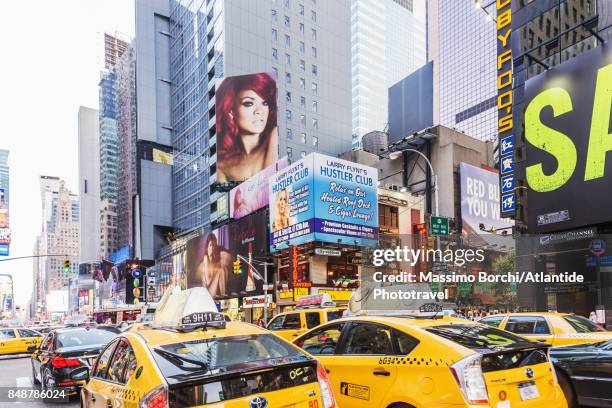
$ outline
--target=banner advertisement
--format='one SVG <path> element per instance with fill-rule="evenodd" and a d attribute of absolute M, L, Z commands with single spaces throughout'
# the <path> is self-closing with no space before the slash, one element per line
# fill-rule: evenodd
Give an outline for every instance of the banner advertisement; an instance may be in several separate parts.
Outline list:
<path fill-rule="evenodd" d="M 277 162 L 278 158 L 277 97 L 275 77 L 273 73 L 257 73 L 246 75 L 227 77 L 222 79 L 216 91 L 216 107 L 215 105 L 217 148 L 217 182 L 222 183 L 230 181 L 243 181 Z"/>
<path fill-rule="evenodd" d="M 465 163 L 460 163 L 460 180 L 462 228 L 464 234 L 480 234 L 479 224 L 483 224 L 486 230 L 507 228 L 508 233 L 511 233 L 510 227 L 514 225 L 513 221 L 509 219 L 501 217 L 500 210 L 500 189 L 498 172 L 478 167 Z"/>
<path fill-rule="evenodd" d="M 264 207 L 268 206 L 269 202 L 268 181 L 271 176 L 278 171 L 287 167 L 289 163 L 286 155 L 276 163 L 267 167 L 257 174 L 231 190 L 229 195 L 230 201 L 230 216 L 236 220 L 250 214 Z"/>
<path fill-rule="evenodd" d="M 270 237 L 271 251 L 316 240 L 360 246 L 371 246 L 376 245 L 378 238 L 377 169 L 317 153 L 312 153 L 271 177 L 269 185 L 270 205 Z"/>
<path fill-rule="evenodd" d="M 263 266 L 259 267 L 258 261 L 264 257 L 267 244 L 267 230 L 261 226 L 266 224 L 265 212 L 249 215 L 230 225 L 226 225 L 193 239 L 188 242 L 185 257 L 185 274 L 188 287 L 205 286 L 213 297 L 224 297 L 259 292 L 263 292 L 263 285 L 264 271 Z M 233 263 L 238 259 L 237 255 L 242 255 L 240 273 L 233 274 Z M 268 283 L 272 282 L 274 271 L 272 267 L 267 267 Z M 250 262 L 257 270 L 253 270 L 244 259 Z"/>
<path fill-rule="evenodd" d="M 610 131 L 610 109 L 612 94 L 609 84 L 612 80 L 612 53 L 606 45 L 586 52 L 527 81 L 525 87 L 524 133 L 526 142 L 525 180 L 528 186 L 527 221 L 529 231 L 533 233 L 545 233 L 582 227 L 611 221 L 610 203 L 612 199 L 612 184 Z"/>

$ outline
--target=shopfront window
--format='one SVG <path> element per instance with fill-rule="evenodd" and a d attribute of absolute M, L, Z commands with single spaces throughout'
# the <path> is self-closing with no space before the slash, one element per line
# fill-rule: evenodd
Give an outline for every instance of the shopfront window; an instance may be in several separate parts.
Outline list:
<path fill-rule="evenodd" d="M 328 286 L 331 286 L 339 288 L 354 288 L 359 286 L 358 279 L 358 270 L 357 265 L 342 263 L 333 263 L 329 262 L 327 266 Z"/>

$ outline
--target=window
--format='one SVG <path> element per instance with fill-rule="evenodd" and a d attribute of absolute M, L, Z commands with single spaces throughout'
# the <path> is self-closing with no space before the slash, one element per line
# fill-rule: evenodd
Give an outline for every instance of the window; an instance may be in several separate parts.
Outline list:
<path fill-rule="evenodd" d="M 385 326 L 372 324 L 362 324 L 351 327 L 348 332 L 344 354 L 363 355 L 389 355 L 393 353 L 392 344 L 391 329 Z"/>
<path fill-rule="evenodd" d="M 293 136 L 292 129 L 288 128 L 287 127 L 286 133 L 287 139 L 292 140 Z"/>
<path fill-rule="evenodd" d="M 305 89 L 305 80 L 304 78 L 300 78 L 300 87 L 301 89 Z"/>
<path fill-rule="evenodd" d="M 301 151 L 301 156 L 300 154 L 301 158 L 305 158 L 306 156 L 306 151 Z"/>
<path fill-rule="evenodd" d="M 317 56 L 317 51 L 316 47 L 313 47 L 311 48 L 312 52 L 312 55 L 315 59 Z"/>
<path fill-rule="evenodd" d="M 291 7 L 290 6 L 290 0 L 283 0 L 284 6 L 287 8 Z"/>
<path fill-rule="evenodd" d="M 50 351 L 52 347 L 53 341 L 53 336 L 52 334 L 48 334 L 43 340 L 41 343 L 40 348 L 40 350 Z"/>
<path fill-rule="evenodd" d="M 306 52 L 305 51 L 305 45 L 303 41 L 300 41 L 299 44 L 299 51 L 302 53 Z"/>
<path fill-rule="evenodd" d="M 564 315 L 563 318 L 566 321 L 579 333 L 585 333 L 592 332 L 603 331 L 602 327 L 595 324 L 588 319 L 581 316 L 575 315 Z"/>
<path fill-rule="evenodd" d="M 111 363 L 109 364 L 108 377 L 109 380 L 118 383 L 125 384 L 127 379 L 130 377 L 136 366 L 136 362 L 133 350 L 125 339 L 121 339 L 117 346 L 113 355 Z"/>
<path fill-rule="evenodd" d="M 291 83 L 291 73 L 287 72 L 285 72 L 285 82 L 289 84 Z"/>
<path fill-rule="evenodd" d="M 306 103 L 306 100 L 304 96 L 300 96 L 300 106 L 304 108 Z M 302 116 L 304 116 L 303 114 Z"/>
<path fill-rule="evenodd" d="M 398 207 L 388 205 L 384 204 L 378 204 L 379 218 L 379 225 L 386 231 L 392 232 L 397 231 L 399 234 L 399 212 Z"/>
<path fill-rule="evenodd" d="M 340 309 L 342 310 L 330 310 L 326 311 L 327 316 L 327 320 L 328 322 L 334 320 L 341 318 L 342 318 L 344 310 L 345 309 Z"/>
<path fill-rule="evenodd" d="M 277 20 L 277 11 L 273 9 L 271 10 L 272 22 L 276 22 Z"/>
<path fill-rule="evenodd" d="M 10 339 L 17 338 L 13 329 L 2 329 L 4 330 L 0 330 L 0 339 L 4 340 L 6 339 Z"/>
<path fill-rule="evenodd" d="M 299 30 L 301 34 L 304 34 L 304 28 L 305 28 L 303 23 L 299 23 Z"/>
<path fill-rule="evenodd" d="M 311 32 L 313 41 L 314 40 L 318 39 L 317 38 L 317 34 L 316 29 L 312 29 Z"/>
<path fill-rule="evenodd" d="M 312 84 L 312 88 L 311 89 L 313 94 L 317 95 L 318 93 L 318 87 L 317 83 L 313 82 Z"/>
<path fill-rule="evenodd" d="M 278 52 L 276 48 L 272 48 L 272 56 L 274 60 L 277 60 L 278 58 Z"/>
<path fill-rule="evenodd" d="M 304 14 L 304 6 L 303 4 L 299 4 L 298 6 L 298 10 L 299 14 L 303 16 Z"/>
<path fill-rule="evenodd" d="M 285 315 L 281 315 L 276 317 L 271 321 L 267 327 L 267 329 L 273 331 L 277 330 L 281 330 L 282 328 L 285 317 Z"/>
<path fill-rule="evenodd" d="M 290 27 L 290 17 L 288 16 L 284 16 L 284 23 L 285 27 Z"/>
<path fill-rule="evenodd" d="M 318 102 L 316 101 L 312 101 L 312 108 L 313 112 L 317 112 L 318 110 Z"/>
<path fill-rule="evenodd" d="M 286 34 L 285 37 L 285 46 L 290 47 L 291 41 L 290 36 Z"/>
<path fill-rule="evenodd" d="M 300 315 L 299 313 L 290 313 L 285 316 L 285 319 L 283 323 L 283 327 L 282 328 L 286 330 L 292 330 L 299 329 L 301 328 Z"/>
<path fill-rule="evenodd" d="M 96 364 L 92 373 L 92 377 L 98 378 L 105 379 L 107 375 L 107 370 L 109 365 L 109 361 L 116 344 L 117 344 L 117 341 L 112 341 L 100 355 L 97 360 Z"/>
<path fill-rule="evenodd" d="M 291 92 L 290 91 L 286 91 L 285 93 L 286 97 L 286 100 L 287 102 L 291 102 L 292 98 L 291 96 Z"/>
<path fill-rule="evenodd" d="M 310 329 L 320 325 L 320 317 L 319 312 L 307 312 L 306 314 L 305 312 L 306 322 L 307 328 Z"/>
<path fill-rule="evenodd" d="M 316 13 L 313 9 L 311 12 L 311 20 L 314 22 L 316 22 L 317 16 L 316 17 Z"/>
<path fill-rule="evenodd" d="M 313 136 L 312 141 L 314 147 L 318 147 L 318 138 L 317 136 Z"/>
<path fill-rule="evenodd" d="M 549 328 L 544 318 L 540 316 L 514 316 L 509 318 L 505 326 L 505 330 L 518 334 L 550 334 Z"/>
<path fill-rule="evenodd" d="M 300 59 L 300 61 L 299 66 L 302 71 L 305 71 L 305 61 L 302 59 Z"/>
<path fill-rule="evenodd" d="M 498 328 L 503 320 L 504 316 L 498 316 L 500 317 L 495 316 L 497 317 L 488 317 L 478 320 L 479 323 L 485 324 L 492 327 Z"/>
<path fill-rule="evenodd" d="M 313 355 L 334 354 L 336 353 L 339 340 L 345 323 L 335 323 L 314 331 L 299 342 L 298 346 Z"/>
<path fill-rule="evenodd" d="M 402 355 L 407 355 L 418 345 L 419 341 L 407 334 L 394 329 L 393 333 L 396 340 L 396 344 L 398 348 L 397 354 Z"/>
<path fill-rule="evenodd" d="M 318 129 L 318 119 L 314 118 L 312 120 L 312 126 L 314 129 Z"/>
<path fill-rule="evenodd" d="M 19 335 L 21 337 L 40 337 L 41 335 L 35 331 L 34 330 L 24 329 L 18 329 Z"/>
<path fill-rule="evenodd" d="M 278 78 L 278 69 L 275 67 L 272 68 L 274 73 L 275 78 Z"/>
<path fill-rule="evenodd" d="M 303 114 L 301 114 L 300 117 L 300 124 L 305 127 L 306 125 L 306 116 Z"/>
<path fill-rule="evenodd" d="M 278 33 L 276 29 L 272 29 L 272 39 L 273 41 L 277 41 Z"/>
<path fill-rule="evenodd" d="M 307 140 L 306 134 L 307 133 L 303 132 L 301 134 L 301 142 L 304 144 L 306 144 L 306 138 Z"/>
<path fill-rule="evenodd" d="M 285 53 L 285 63 L 288 65 L 292 64 L 291 63 L 291 55 L 287 53 Z"/>
<path fill-rule="evenodd" d="M 312 67 L 312 74 L 315 76 L 317 76 L 318 68 L 317 70 L 317 65 L 313 64 Z"/>
<path fill-rule="evenodd" d="M 292 114 L 291 110 L 287 109 L 286 112 L 286 119 L 289 121 L 293 120 L 292 119 Z"/>
<path fill-rule="evenodd" d="M 287 147 L 286 149 L 287 155 L 290 160 L 292 159 L 292 149 L 291 147 Z"/>

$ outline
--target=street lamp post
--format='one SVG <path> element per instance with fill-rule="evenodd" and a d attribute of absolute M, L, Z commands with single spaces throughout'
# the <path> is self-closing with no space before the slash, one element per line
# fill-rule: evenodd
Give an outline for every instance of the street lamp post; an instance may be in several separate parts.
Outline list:
<path fill-rule="evenodd" d="M 255 260 L 250 261 L 242 255 L 237 254 L 237 258 L 241 260 L 251 267 L 257 279 L 263 280 L 264 294 L 264 324 L 267 324 L 267 304 L 268 284 L 267 267 L 275 264 L 269 263 L 266 261 L 257 261 L 264 266 L 264 276 L 262 277 L 254 266 L 251 262 L 255 262 Z"/>

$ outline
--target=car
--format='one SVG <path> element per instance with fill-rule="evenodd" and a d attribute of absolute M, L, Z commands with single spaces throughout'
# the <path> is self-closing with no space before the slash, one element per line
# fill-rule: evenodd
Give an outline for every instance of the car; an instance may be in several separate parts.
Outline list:
<path fill-rule="evenodd" d="M 322 324 L 342 317 L 345 307 L 336 307 L 328 295 L 310 295 L 299 299 L 296 303 L 296 309 L 276 315 L 268 324 L 266 328 L 285 339 L 290 340 L 309 330 Z"/>
<path fill-rule="evenodd" d="M 28 353 L 42 341 L 43 335 L 37 331 L 30 328 L 2 328 L 0 331 L 0 355 L 7 355 Z"/>
<path fill-rule="evenodd" d="M 514 334 L 466 320 L 445 316 L 428 317 L 386 316 L 367 315 L 343 318 L 320 326 L 296 338 L 293 343 L 318 359 L 327 370 L 338 405 L 343 408 L 369 407 L 374 408 L 467 407 L 477 406 L 494 407 L 565 407 L 565 398 L 555 379 L 553 369 L 547 355 L 548 345 L 528 341 Z"/>
<path fill-rule="evenodd" d="M 89 370 L 100 351 L 110 340 L 118 334 L 119 330 L 112 328 L 64 328 L 53 330 L 46 335 L 40 346 L 31 355 L 32 384 L 41 385 L 43 389 L 58 388 L 66 390 L 67 394 L 76 394 L 85 381 L 86 377 L 85 373 Z"/>
<path fill-rule="evenodd" d="M 612 392 L 610 388 L 612 384 L 612 340 L 591 344 L 583 344 L 554 348 L 550 349 L 550 357 L 556 369 L 559 382 L 568 402 L 569 408 L 573 408 L 578 406 L 607 407 L 612 407 Z"/>
<path fill-rule="evenodd" d="M 479 322 L 511 332 L 532 340 L 555 346 L 559 346 L 599 342 L 612 339 L 612 332 L 606 332 L 602 327 L 597 325 L 586 318 L 578 315 L 566 313 L 536 312 L 500 314 L 480 318 Z"/>
<path fill-rule="evenodd" d="M 87 408 L 106 406 L 170 407 L 209 406 L 230 408 L 239 407 L 304 407 L 335 408 L 335 402 L 326 372 L 316 359 L 290 343 L 264 329 L 248 323 L 226 320 L 225 316 L 217 311 L 214 301 L 205 288 L 199 287 L 180 291 L 169 289 L 160 302 L 153 322 L 135 327 L 122 333 L 103 350 L 92 370 L 90 378 L 81 393 L 81 405 Z"/>

